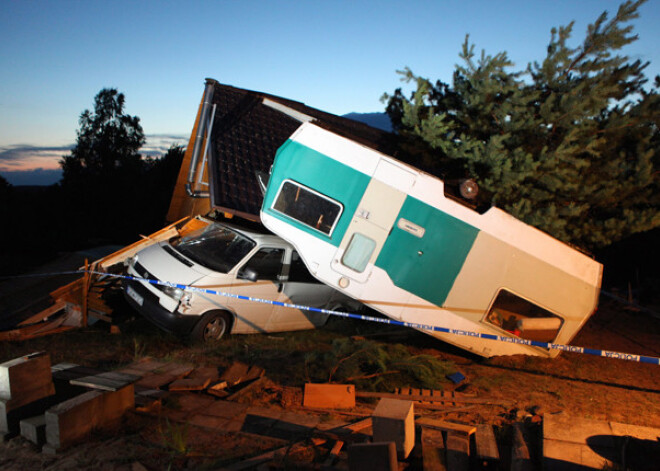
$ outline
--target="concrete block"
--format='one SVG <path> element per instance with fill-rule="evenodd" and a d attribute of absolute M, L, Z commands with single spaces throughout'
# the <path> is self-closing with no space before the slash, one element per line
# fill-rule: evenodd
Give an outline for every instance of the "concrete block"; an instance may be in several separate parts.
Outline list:
<path fill-rule="evenodd" d="M 20 432 L 20 420 L 42 414 L 47 409 L 54 404 L 56 396 L 48 396 L 18 407 L 8 410 L 8 404 L 10 401 L 0 399 L 0 435 L 7 437 L 14 436 Z"/>
<path fill-rule="evenodd" d="M 45 414 L 46 426 L 46 437 L 47 447 L 44 448 L 44 452 L 63 449 L 84 439 L 95 429 L 109 427 L 115 425 L 127 410 L 134 407 L 134 388 L 132 384 L 115 391 L 104 392 L 96 391 L 90 391 L 58 404 L 47 410 Z"/>
<path fill-rule="evenodd" d="M 396 445 L 397 453 L 401 459 L 407 458 L 414 446 L 415 441 L 414 406 L 413 402 L 387 398 L 382 398 L 378 404 L 372 415 L 373 438 L 374 442 L 384 442 L 393 441 Z"/>
<path fill-rule="evenodd" d="M 308 383 L 305 384 L 303 404 L 305 407 L 316 408 L 355 408 L 355 385 L 329 384 L 316 384 Z"/>
<path fill-rule="evenodd" d="M 45 415 L 40 415 L 21 420 L 20 423 L 20 435 L 38 446 L 42 446 L 46 442 L 45 436 L 46 422 Z"/>
<path fill-rule="evenodd" d="M 394 442 L 375 442 L 373 443 L 363 443 L 350 445 L 348 448 L 348 459 L 349 471 L 363 471 L 368 470 L 391 471 L 397 471 L 398 467 L 396 446 Z"/>
<path fill-rule="evenodd" d="M 98 391 L 90 391 L 56 405 L 45 412 L 46 428 L 46 440 L 49 447 L 56 450 L 62 449 L 79 441 L 87 437 L 92 430 L 95 424 L 95 418 L 100 408 L 102 393 Z"/>
<path fill-rule="evenodd" d="M 101 407 L 95 420 L 95 428 L 101 428 L 114 425 L 122 417 L 126 411 L 134 408 L 135 404 L 134 384 L 130 384 L 116 391 L 106 392 L 101 396 Z"/>
<path fill-rule="evenodd" d="M 42 352 L 38 352 L 5 362 L 0 365 L 0 397 L 4 402 L 4 410 L 8 412 L 24 405 L 54 394 L 55 390 L 52 378 L 50 356 Z"/>

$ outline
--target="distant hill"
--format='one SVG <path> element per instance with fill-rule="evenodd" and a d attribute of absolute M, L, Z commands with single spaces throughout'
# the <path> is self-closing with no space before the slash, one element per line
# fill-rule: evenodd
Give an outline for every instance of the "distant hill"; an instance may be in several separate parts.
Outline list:
<path fill-rule="evenodd" d="M 392 125 L 389 116 L 384 112 L 360 113 L 352 112 L 347 114 L 343 115 L 343 117 L 367 124 L 371 126 L 388 132 L 392 132 Z"/>

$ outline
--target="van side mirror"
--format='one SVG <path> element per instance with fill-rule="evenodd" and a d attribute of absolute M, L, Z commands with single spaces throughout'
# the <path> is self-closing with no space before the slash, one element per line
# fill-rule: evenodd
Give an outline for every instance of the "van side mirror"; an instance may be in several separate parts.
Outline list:
<path fill-rule="evenodd" d="M 258 278 L 258 273 L 253 269 L 249 267 L 244 266 L 238 271 L 237 278 L 242 279 L 253 282 L 256 282 Z"/>

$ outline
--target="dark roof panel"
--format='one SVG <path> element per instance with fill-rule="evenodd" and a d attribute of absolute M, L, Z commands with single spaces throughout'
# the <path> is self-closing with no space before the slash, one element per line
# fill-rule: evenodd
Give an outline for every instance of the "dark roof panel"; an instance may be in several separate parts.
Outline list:
<path fill-rule="evenodd" d="M 271 95 L 237 88 L 215 82 L 212 102 L 216 107 L 212 131 L 209 157 L 211 202 L 214 208 L 234 212 L 257 219 L 263 199 L 256 172 L 269 173 L 277 150 L 302 123 L 298 120 L 263 103 L 264 98 L 314 118 L 314 124 L 384 153 L 392 155 L 394 151 L 393 135 L 359 122 L 344 118 L 309 107 L 302 103 Z"/>

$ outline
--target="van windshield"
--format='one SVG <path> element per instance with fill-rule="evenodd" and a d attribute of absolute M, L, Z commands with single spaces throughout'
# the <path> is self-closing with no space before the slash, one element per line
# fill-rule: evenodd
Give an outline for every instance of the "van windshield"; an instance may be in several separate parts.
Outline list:
<path fill-rule="evenodd" d="M 196 263 L 212 270 L 226 274 L 256 246 L 256 242 L 225 226 L 214 223 L 192 232 L 184 237 L 176 239 L 169 244 L 176 250 Z"/>

